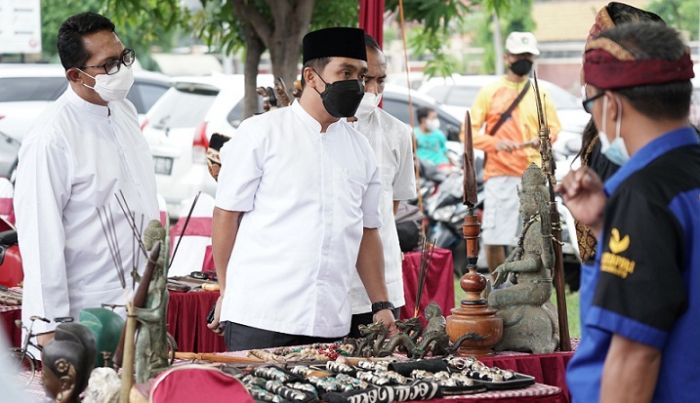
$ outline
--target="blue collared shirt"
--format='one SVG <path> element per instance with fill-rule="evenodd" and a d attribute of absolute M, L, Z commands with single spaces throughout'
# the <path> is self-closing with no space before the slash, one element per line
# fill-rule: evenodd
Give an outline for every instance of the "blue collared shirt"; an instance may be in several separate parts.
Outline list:
<path fill-rule="evenodd" d="M 594 262 L 582 266 L 580 299 L 582 339 L 568 369 L 567 382 L 575 402 L 595 402 L 599 400 L 603 366 L 613 334 L 659 349 L 663 356 L 654 398 L 658 402 L 692 401 L 700 387 L 700 350 L 696 347 L 700 339 L 700 142 L 694 129 L 688 127 L 669 132 L 650 142 L 636 153 L 604 185 L 608 197 L 603 228 Z"/>

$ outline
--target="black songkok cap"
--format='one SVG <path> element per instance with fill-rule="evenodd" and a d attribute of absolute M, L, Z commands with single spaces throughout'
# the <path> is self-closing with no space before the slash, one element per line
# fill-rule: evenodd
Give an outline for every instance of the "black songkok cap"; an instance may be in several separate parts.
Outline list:
<path fill-rule="evenodd" d="M 364 31 L 358 28 L 340 27 L 335 27 L 317 30 L 306 34 L 303 39 L 303 64 L 310 60 L 327 57 L 345 57 L 367 61 L 364 37 Z"/>

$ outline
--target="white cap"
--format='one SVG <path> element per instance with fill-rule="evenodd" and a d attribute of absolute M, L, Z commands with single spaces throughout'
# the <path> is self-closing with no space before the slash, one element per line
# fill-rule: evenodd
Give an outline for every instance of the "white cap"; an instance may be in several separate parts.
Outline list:
<path fill-rule="evenodd" d="M 537 47 L 537 41 L 534 35 L 529 32 L 512 32 L 507 36 L 505 48 L 511 54 L 517 54 L 530 53 L 534 55 L 539 55 L 540 53 Z"/>

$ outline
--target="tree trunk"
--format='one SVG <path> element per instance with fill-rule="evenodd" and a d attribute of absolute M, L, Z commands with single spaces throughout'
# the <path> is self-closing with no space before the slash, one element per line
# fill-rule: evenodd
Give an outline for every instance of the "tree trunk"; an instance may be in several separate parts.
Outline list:
<path fill-rule="evenodd" d="M 234 13 L 239 20 L 245 23 L 243 27 L 247 46 L 249 45 L 248 38 L 253 36 L 262 43 L 263 47 L 269 49 L 270 53 L 273 75 L 283 79 L 288 88 L 292 88 L 297 75 L 297 66 L 300 58 L 302 38 L 308 32 L 314 5 L 314 0 L 265 0 L 272 15 L 272 23 L 250 2 L 242 0 L 230 0 L 233 7 Z M 248 79 L 248 69 L 246 60 L 246 83 Z"/>
<path fill-rule="evenodd" d="M 244 110 L 242 118 L 244 119 L 258 112 L 258 95 L 256 91 L 257 87 L 257 81 L 258 69 L 262 53 L 265 49 L 264 45 L 256 35 L 250 35 L 246 37 L 246 50 L 245 55 L 244 78 L 245 83 L 244 94 Z"/>
<path fill-rule="evenodd" d="M 500 21 L 498 15 L 494 11 L 493 15 L 492 24 L 493 37 L 495 54 L 495 70 L 496 75 L 502 75 L 504 74 L 503 41 L 501 33 Z"/>
<path fill-rule="evenodd" d="M 291 46 L 292 41 L 289 43 L 275 41 L 270 49 L 270 53 L 272 72 L 275 77 L 280 77 L 285 83 L 288 88 L 294 88 L 294 82 L 297 78 L 298 73 L 298 64 L 300 60 L 300 52 L 298 46 Z"/>
<path fill-rule="evenodd" d="M 239 20 L 241 24 L 242 34 L 245 44 L 244 79 L 244 109 L 241 120 L 251 116 L 258 111 L 257 78 L 259 65 L 262 54 L 266 48 L 264 41 L 258 34 L 251 20 L 245 12 L 243 4 L 239 2 L 233 2 L 233 9 L 234 17 Z"/>
<path fill-rule="evenodd" d="M 291 2 L 267 1 L 271 8 L 274 25 L 274 32 L 266 45 L 269 47 L 273 73 L 276 77 L 280 77 L 289 88 L 293 88 L 293 84 L 297 77 L 303 37 L 308 31 L 311 20 L 315 0 L 298 0 L 293 6 Z"/>

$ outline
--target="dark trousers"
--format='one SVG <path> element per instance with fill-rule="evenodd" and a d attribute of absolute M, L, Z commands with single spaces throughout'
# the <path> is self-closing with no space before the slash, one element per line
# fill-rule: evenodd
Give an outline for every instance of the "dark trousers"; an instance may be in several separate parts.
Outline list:
<path fill-rule="evenodd" d="M 235 351 L 264 348 L 287 346 L 301 345 L 317 343 L 329 343 L 338 340 L 337 338 L 324 338 L 318 337 L 288 334 L 265 330 L 227 321 L 224 327 L 224 338 L 226 345 L 228 351 Z"/>
<path fill-rule="evenodd" d="M 351 328 L 350 332 L 348 337 L 354 338 L 358 338 L 363 337 L 360 333 L 358 329 L 359 325 L 366 325 L 370 324 L 374 322 L 373 315 L 370 311 L 366 313 L 352 315 Z M 400 308 L 394 308 L 392 311 L 395 319 L 398 319 L 400 314 Z"/>

